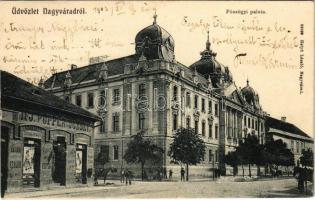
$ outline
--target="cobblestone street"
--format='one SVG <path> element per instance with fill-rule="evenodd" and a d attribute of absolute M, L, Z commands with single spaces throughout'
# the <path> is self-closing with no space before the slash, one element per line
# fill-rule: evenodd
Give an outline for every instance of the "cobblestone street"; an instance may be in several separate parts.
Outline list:
<path fill-rule="evenodd" d="M 99 186 L 80 188 L 63 189 L 11 194 L 7 195 L 8 198 L 20 197 L 39 198 L 43 198 L 47 197 L 54 198 L 64 197 L 89 198 L 185 198 L 198 198 L 221 197 L 306 197 L 303 195 L 299 194 L 296 188 L 297 186 L 297 181 L 293 179 L 272 180 L 272 179 L 249 182 L 233 182 L 229 179 L 223 178 L 225 179 L 218 180 L 214 182 L 205 181 L 179 182 L 146 182 L 134 181 L 132 185 L 127 186 L 117 181 L 107 181 L 115 183 L 113 185 L 105 186 Z"/>

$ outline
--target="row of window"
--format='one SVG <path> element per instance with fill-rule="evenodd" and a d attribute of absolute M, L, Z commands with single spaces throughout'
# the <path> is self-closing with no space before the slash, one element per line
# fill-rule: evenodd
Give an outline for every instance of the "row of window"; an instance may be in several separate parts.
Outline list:
<path fill-rule="evenodd" d="M 263 124 L 258 122 L 258 121 L 252 118 L 252 120 L 250 117 L 244 116 L 244 127 L 251 128 L 251 129 L 255 129 L 257 132 L 260 127 L 260 131 L 263 131 Z"/>
<path fill-rule="evenodd" d="M 112 96 L 113 104 L 116 105 L 121 103 L 121 98 L 120 89 L 118 88 L 116 88 L 112 90 Z M 89 108 L 93 108 L 94 106 L 94 92 L 93 94 L 92 92 L 87 94 L 87 107 Z M 101 90 L 99 96 L 99 101 L 100 105 L 104 105 L 105 103 L 105 98 L 107 95 L 107 89 L 105 90 Z M 139 96 L 140 97 L 145 95 L 146 93 L 146 86 L 143 82 L 142 84 L 139 84 L 138 92 Z M 75 104 L 81 107 L 82 107 L 82 94 L 79 94 L 75 96 Z M 65 99 L 66 100 L 69 102 L 71 102 L 71 100 L 70 96 L 66 96 Z"/>
<path fill-rule="evenodd" d="M 173 116 L 173 129 L 174 131 L 178 129 L 179 128 L 177 122 L 178 124 L 178 117 L 175 113 Z M 206 121 L 202 121 L 201 132 L 201 134 L 204 138 L 206 135 Z M 209 132 L 209 138 L 213 138 L 213 126 L 210 122 L 208 126 Z M 194 128 L 197 133 L 199 133 L 199 122 L 200 121 L 196 120 L 194 122 Z M 215 126 L 214 137 L 216 139 L 218 138 L 218 134 L 219 130 L 217 123 Z M 191 121 L 190 117 L 187 117 L 186 120 L 186 126 L 187 128 L 191 128 Z"/>
<path fill-rule="evenodd" d="M 297 148 L 294 148 L 294 140 L 291 140 L 291 150 L 292 152 L 301 153 L 303 148 L 304 150 L 305 148 L 305 142 L 300 141 L 296 141 L 296 145 L 295 147 Z"/>
<path fill-rule="evenodd" d="M 186 92 L 186 107 L 191 107 L 191 94 L 190 92 Z M 174 86 L 173 89 L 173 100 L 176 101 L 178 100 L 178 91 L 177 86 Z M 201 98 L 201 110 L 202 112 L 206 112 L 206 100 L 205 98 Z M 199 97 L 200 96 L 196 95 L 194 97 L 194 108 L 197 109 L 198 109 L 199 105 Z M 211 99 L 208 103 L 208 112 L 211 113 L 212 113 L 212 103 Z M 219 113 L 218 104 L 215 104 L 215 114 L 217 117 Z"/>
<path fill-rule="evenodd" d="M 120 131 L 119 125 L 120 119 L 119 113 L 114 113 L 112 117 L 112 129 L 114 133 L 116 133 Z M 138 116 L 138 128 L 141 129 L 145 129 L 145 113 L 139 113 Z M 105 127 L 106 127 L 106 123 L 105 120 L 104 120 L 100 129 L 101 134 L 106 132 Z"/>
<path fill-rule="evenodd" d="M 100 148 L 100 154 L 101 154 L 106 158 L 107 158 L 108 161 L 109 159 L 109 146 L 107 145 L 101 145 Z M 119 158 L 119 146 L 117 145 L 115 145 L 111 148 L 113 148 L 112 153 L 113 151 L 113 157 L 112 155 L 113 160 L 118 160 Z"/>
<path fill-rule="evenodd" d="M 113 89 L 113 98 L 112 96 L 113 101 L 113 105 L 115 105 L 120 104 L 121 100 L 120 94 L 120 90 L 118 89 Z M 88 93 L 87 96 L 87 108 L 92 108 L 95 106 L 94 103 L 94 93 Z M 106 90 L 101 90 L 99 96 L 99 104 L 101 105 L 105 105 Z M 75 96 L 75 104 L 80 107 L 82 107 L 82 94 L 79 94 Z M 66 95 L 65 100 L 71 103 L 71 97 Z"/>

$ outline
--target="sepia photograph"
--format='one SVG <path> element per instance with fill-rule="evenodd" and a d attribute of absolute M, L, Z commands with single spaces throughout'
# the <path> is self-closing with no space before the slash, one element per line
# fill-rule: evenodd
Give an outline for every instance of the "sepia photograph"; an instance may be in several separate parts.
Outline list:
<path fill-rule="evenodd" d="M 0 5 L 0 55 L 1 105 L 0 109 L 1 129 L 1 199 L 32 198 L 36 199 L 57 198 L 84 199 L 103 198 L 134 199 L 197 198 L 313 198 L 314 134 L 314 1 L 44 1 L 2 1 Z"/>

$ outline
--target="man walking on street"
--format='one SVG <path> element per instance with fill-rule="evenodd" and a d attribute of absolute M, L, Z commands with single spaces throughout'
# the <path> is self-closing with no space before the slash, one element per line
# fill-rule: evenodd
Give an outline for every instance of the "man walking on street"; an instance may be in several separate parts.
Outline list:
<path fill-rule="evenodd" d="M 125 171 L 126 170 L 122 169 L 121 174 L 121 183 L 124 183 L 125 179 Z"/>
<path fill-rule="evenodd" d="M 169 171 L 169 178 L 171 181 L 172 177 L 173 172 L 171 168 Z"/>
<path fill-rule="evenodd" d="M 181 167 L 181 172 L 180 170 L 181 176 L 181 181 L 185 181 L 185 171 L 183 167 Z"/>

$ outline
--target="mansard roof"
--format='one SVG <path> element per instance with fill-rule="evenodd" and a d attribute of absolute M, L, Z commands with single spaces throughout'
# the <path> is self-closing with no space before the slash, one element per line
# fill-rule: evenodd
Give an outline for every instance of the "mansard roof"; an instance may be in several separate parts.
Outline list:
<path fill-rule="evenodd" d="M 50 93 L 39 87 L 35 86 L 30 83 L 19 78 L 9 73 L 4 71 L 0 71 L 1 75 L 1 86 L 2 90 L 1 97 L 1 107 L 7 109 L 14 110 L 22 112 L 28 112 L 46 115 L 56 115 L 61 118 L 70 119 L 77 121 L 79 116 L 89 121 L 98 121 L 99 117 L 89 112 L 58 97 Z"/>
<path fill-rule="evenodd" d="M 63 87 L 63 84 L 67 73 L 70 72 L 70 73 L 72 77 L 72 82 L 73 84 L 80 83 L 84 81 L 88 81 L 97 80 L 97 79 L 99 75 L 99 70 L 105 62 L 101 62 L 99 63 L 91 64 L 83 67 L 75 68 L 77 69 L 68 70 L 54 74 L 48 79 L 45 81 L 44 86 L 46 88 Z M 136 63 L 138 60 L 136 55 L 132 55 L 124 57 L 123 57 L 107 61 L 106 63 L 108 70 L 108 76 L 112 76 L 122 74 L 124 73 L 124 68 L 126 64 Z"/>
<path fill-rule="evenodd" d="M 132 66 L 136 66 L 139 62 L 139 55 L 134 54 L 124 57 L 122 57 L 104 62 L 97 63 L 73 69 L 60 72 L 54 74 L 44 82 L 44 88 L 48 89 L 51 88 L 63 88 L 66 77 L 68 73 L 70 73 L 72 80 L 71 80 L 73 85 L 78 84 L 85 82 L 97 82 L 99 76 L 100 70 L 105 63 L 107 67 L 108 77 L 118 75 L 122 75 L 125 73 L 126 67 Z M 198 83 L 203 85 L 204 87 L 208 87 L 210 83 L 209 83 L 207 79 L 197 72 L 196 73 L 190 68 L 179 62 L 175 60 L 173 62 L 169 62 L 162 59 L 158 59 L 154 60 L 147 60 L 148 63 L 159 62 L 163 62 L 168 63 L 175 68 L 174 72 L 175 72 L 174 76 L 181 76 L 180 73 L 182 71 L 184 76 L 182 78 L 186 79 L 193 83 L 193 78 L 195 75 L 198 79 Z"/>

